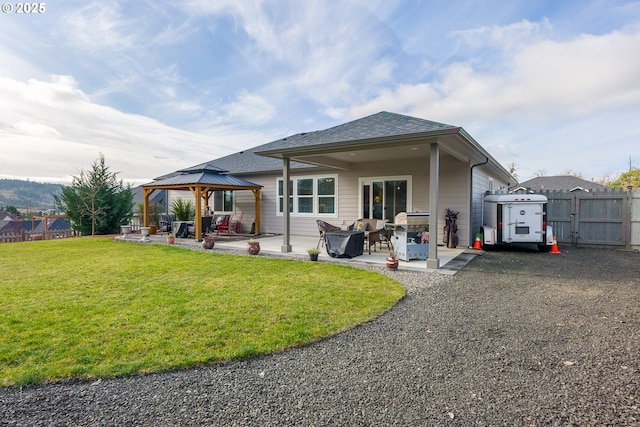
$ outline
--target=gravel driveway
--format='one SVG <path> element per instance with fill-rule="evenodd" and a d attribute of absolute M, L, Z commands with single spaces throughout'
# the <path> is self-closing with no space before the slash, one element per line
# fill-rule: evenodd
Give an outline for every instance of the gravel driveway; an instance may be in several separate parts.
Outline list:
<path fill-rule="evenodd" d="M 478 257 L 455 276 L 397 271 L 393 274 L 407 287 L 408 296 L 381 318 L 322 342 L 265 357 L 190 370 L 127 379 L 0 390 L 0 425 L 129 425 L 322 426 L 331 425 L 368 426 L 483 425 L 528 426 L 559 425 L 640 425 L 640 253 L 561 247 L 562 255 L 522 251 L 493 251 Z"/>

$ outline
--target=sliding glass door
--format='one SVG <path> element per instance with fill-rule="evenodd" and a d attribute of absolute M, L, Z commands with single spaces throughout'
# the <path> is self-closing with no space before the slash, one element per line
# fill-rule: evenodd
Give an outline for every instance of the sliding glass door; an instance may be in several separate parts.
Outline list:
<path fill-rule="evenodd" d="M 408 179 L 389 179 L 381 178 L 379 179 L 361 179 L 361 206 L 362 218 L 383 219 L 393 222 L 396 214 L 400 212 L 406 212 L 408 207 L 408 201 L 407 197 L 408 191 Z"/>

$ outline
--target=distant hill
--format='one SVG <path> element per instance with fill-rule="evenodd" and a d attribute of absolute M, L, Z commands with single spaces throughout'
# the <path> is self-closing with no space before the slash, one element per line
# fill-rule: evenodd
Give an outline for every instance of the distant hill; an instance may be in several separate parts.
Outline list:
<path fill-rule="evenodd" d="M 60 195 L 62 187 L 58 184 L 40 183 L 30 181 L 9 179 L 0 179 L 0 210 L 9 206 L 13 206 L 20 210 L 39 211 L 43 211 L 55 208 L 55 201 L 53 195 Z"/>

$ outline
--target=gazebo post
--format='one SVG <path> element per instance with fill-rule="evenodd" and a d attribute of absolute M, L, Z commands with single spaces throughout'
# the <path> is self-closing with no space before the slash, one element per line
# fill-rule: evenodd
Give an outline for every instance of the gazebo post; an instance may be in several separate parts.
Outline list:
<path fill-rule="evenodd" d="M 195 204 L 196 202 L 195 211 L 195 222 L 194 226 L 195 240 L 200 242 L 202 238 L 202 189 L 200 186 L 196 186 L 195 191 Z"/>
<path fill-rule="evenodd" d="M 154 189 L 150 189 L 146 188 L 143 187 L 144 200 L 143 201 L 143 226 L 146 227 L 148 226 L 149 200 L 149 196 L 153 193 Z"/>

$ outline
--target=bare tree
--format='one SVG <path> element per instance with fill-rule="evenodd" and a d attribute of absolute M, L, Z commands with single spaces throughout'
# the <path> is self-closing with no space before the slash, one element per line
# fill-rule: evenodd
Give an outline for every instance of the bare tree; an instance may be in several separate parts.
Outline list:
<path fill-rule="evenodd" d="M 516 171 L 517 167 L 518 167 L 516 163 L 514 162 L 513 162 L 508 165 L 508 170 L 511 175 L 515 178 L 517 182 L 519 181 L 519 177 Z"/>
<path fill-rule="evenodd" d="M 580 178 L 583 178 L 583 174 L 581 172 L 577 172 L 570 169 L 566 169 L 568 170 L 565 170 L 564 175 L 568 176 L 572 176 Z"/>

